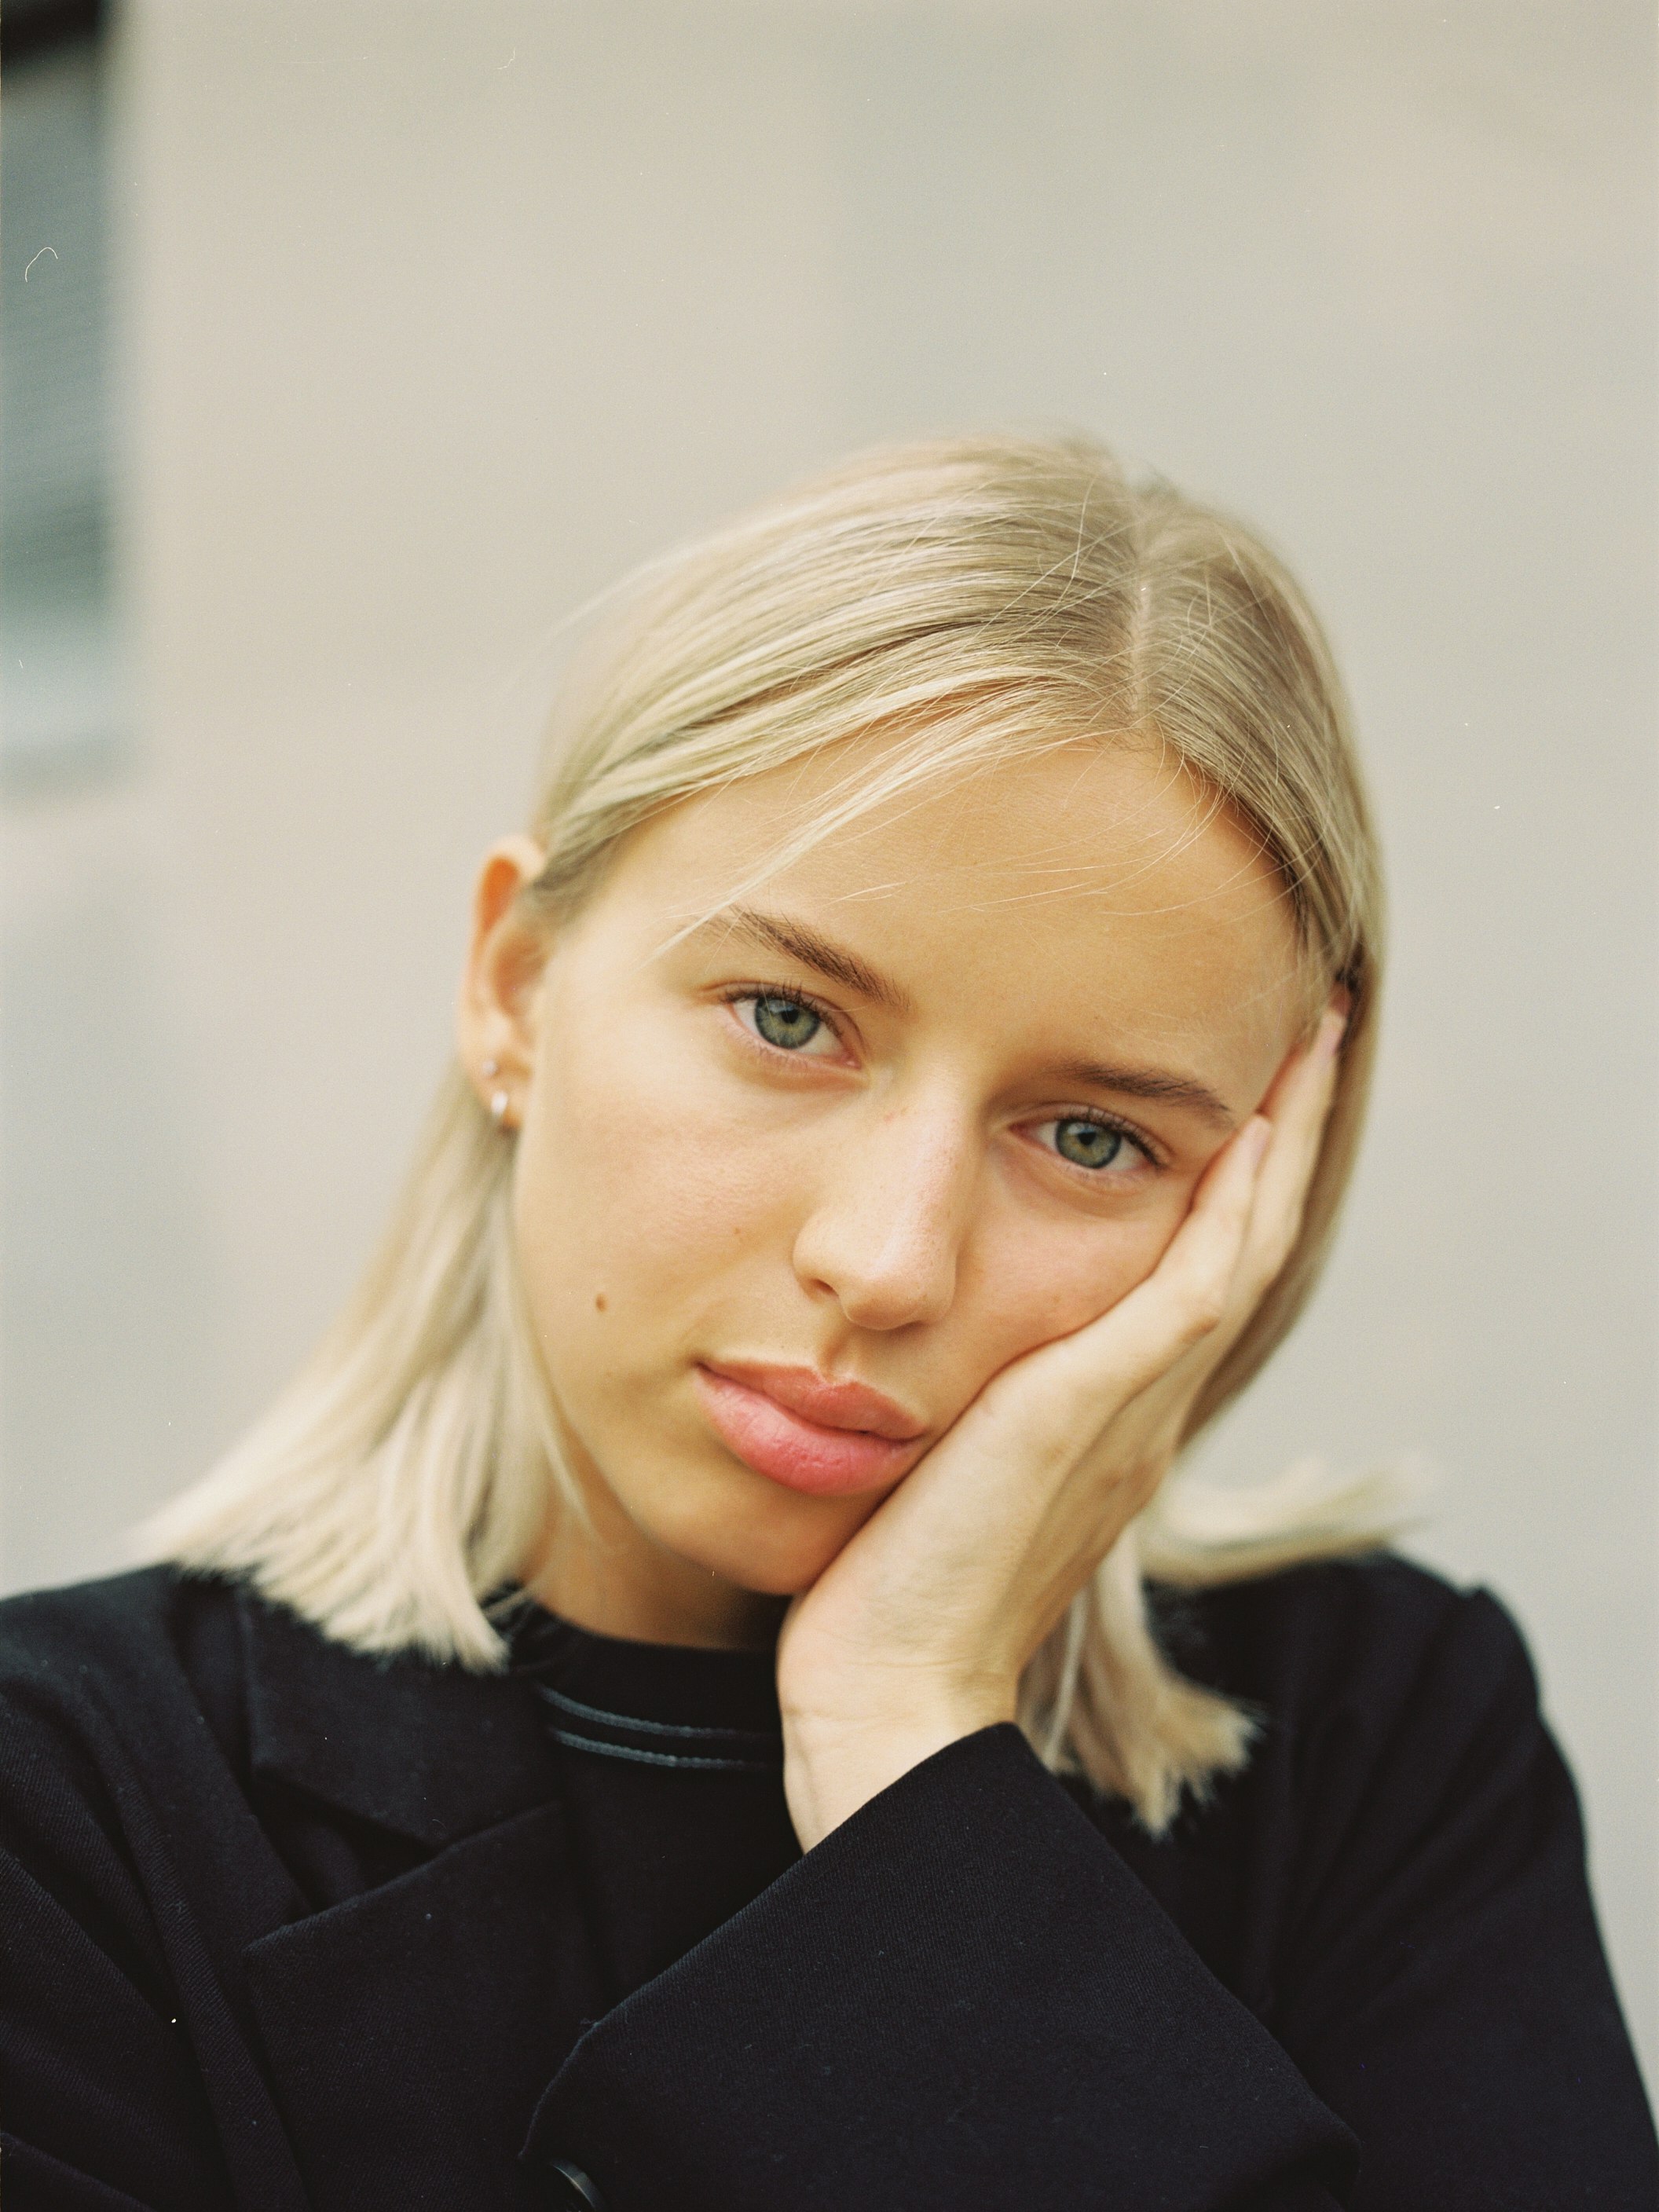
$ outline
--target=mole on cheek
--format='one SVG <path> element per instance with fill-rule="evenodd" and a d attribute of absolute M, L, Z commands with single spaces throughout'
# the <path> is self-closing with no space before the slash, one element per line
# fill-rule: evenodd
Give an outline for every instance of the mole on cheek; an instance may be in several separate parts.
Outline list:
<path fill-rule="evenodd" d="M 608 1303 L 605 1294 L 601 1291 L 595 1294 L 594 1302 L 595 1310 L 599 1312 L 604 1312 L 607 1310 Z"/>

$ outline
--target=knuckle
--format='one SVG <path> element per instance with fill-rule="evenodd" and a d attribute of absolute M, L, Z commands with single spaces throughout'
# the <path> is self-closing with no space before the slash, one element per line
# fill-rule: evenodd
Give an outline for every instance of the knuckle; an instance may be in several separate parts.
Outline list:
<path fill-rule="evenodd" d="M 1212 1282 L 1195 1286 L 1186 1302 L 1182 1319 L 1183 1339 L 1188 1342 L 1195 1342 L 1210 1334 L 1219 1324 L 1225 1312 L 1226 1298 L 1224 1286 Z"/>

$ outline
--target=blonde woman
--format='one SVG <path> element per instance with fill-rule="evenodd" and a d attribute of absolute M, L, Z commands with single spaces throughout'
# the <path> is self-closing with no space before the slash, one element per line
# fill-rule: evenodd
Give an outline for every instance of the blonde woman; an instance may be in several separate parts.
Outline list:
<path fill-rule="evenodd" d="M 1328 654 L 1295 584 L 1247 531 L 1077 444 L 984 440 L 869 456 L 650 571 L 564 708 L 534 816 L 483 864 L 453 1069 L 386 1243 L 352 1309 L 269 1417 L 153 1529 L 149 1567 L 0 1608 L 4 1750 L 0 2104 L 7 2209 L 869 2212 L 1651 2207 L 1654 2138 L 1594 1927 L 1573 1795 L 1505 1614 L 1382 1552 L 1398 1500 L 1293 1476 L 1261 1494 L 1183 1488 L 1180 1454 L 1281 1340 L 1313 1285 L 1355 1151 L 1375 1034 L 1381 932 L 1375 848 Z"/>

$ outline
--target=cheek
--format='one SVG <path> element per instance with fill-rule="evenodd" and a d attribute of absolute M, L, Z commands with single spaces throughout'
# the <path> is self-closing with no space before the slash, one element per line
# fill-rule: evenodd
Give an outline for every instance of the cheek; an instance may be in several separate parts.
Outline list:
<path fill-rule="evenodd" d="M 720 1274 L 769 1237 L 771 1193 L 789 1188 L 789 1180 L 736 1137 L 730 1099 L 710 1077 L 683 1064 L 666 1073 L 657 1056 L 623 1046 L 602 1054 L 553 1054 L 558 1080 L 533 1092 L 520 1144 L 514 1207 L 523 1267 L 540 1334 L 550 1357 L 578 1352 L 612 1334 L 609 1324 L 620 1320 L 630 1332 L 681 1331 Z"/>
<path fill-rule="evenodd" d="M 1029 1215 L 991 1221 L 976 1250 L 970 1290 L 977 1362 L 986 1376 L 1016 1358 L 1099 1318 L 1152 1272 L 1188 1208 L 1192 1184 L 1185 1182 L 1150 1194 L 1134 1211 L 1111 1220 L 1033 1224 Z"/>

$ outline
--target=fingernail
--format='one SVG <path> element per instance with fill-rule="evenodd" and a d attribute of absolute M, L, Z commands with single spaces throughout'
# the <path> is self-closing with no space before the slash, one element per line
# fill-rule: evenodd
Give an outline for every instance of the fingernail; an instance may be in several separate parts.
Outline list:
<path fill-rule="evenodd" d="M 1272 1134 L 1272 1123 L 1266 1116 L 1255 1115 L 1246 1130 L 1245 1146 L 1253 1169 L 1259 1167 Z"/>
<path fill-rule="evenodd" d="M 1316 1050 L 1321 1058 L 1330 1059 L 1334 1057 L 1345 1034 L 1347 1024 L 1347 1014 L 1334 1007 L 1328 1008 L 1322 1018 L 1316 1042 Z"/>

